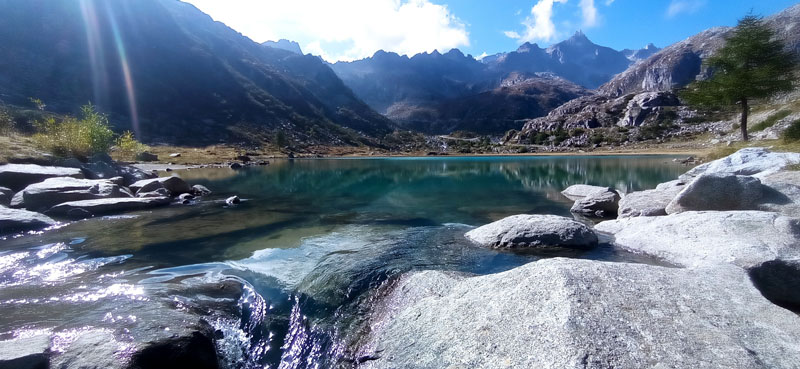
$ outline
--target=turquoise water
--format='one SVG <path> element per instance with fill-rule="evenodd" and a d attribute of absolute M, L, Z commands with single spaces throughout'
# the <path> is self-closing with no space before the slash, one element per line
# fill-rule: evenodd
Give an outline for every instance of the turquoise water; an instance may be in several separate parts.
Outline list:
<path fill-rule="evenodd" d="M 198 280 L 234 278 L 246 285 L 246 295 L 233 309 L 237 314 L 219 313 L 213 324 L 227 334 L 218 347 L 229 367 L 326 367 L 349 361 L 347 344 L 356 336 L 375 291 L 393 277 L 410 270 L 433 269 L 482 274 L 503 271 L 542 257 L 559 256 L 634 262 L 656 262 L 604 245 L 595 250 L 578 252 L 517 253 L 490 251 L 471 244 L 462 236 L 468 229 L 517 213 L 569 215 L 570 201 L 559 194 L 567 186 L 578 183 L 611 186 L 625 192 L 647 189 L 674 178 L 688 169 L 663 156 L 588 157 L 490 157 L 339 159 L 276 161 L 268 166 L 235 171 L 227 169 L 198 169 L 178 173 L 189 182 L 206 185 L 216 194 L 198 203 L 78 222 L 53 231 L 0 240 L 0 338 L 36 330 L 66 332 L 91 326 L 135 336 L 137 324 L 104 319 L 112 311 L 130 310 L 131 304 L 156 304 Z M 227 207 L 222 199 L 235 193 L 245 200 L 239 206 Z"/>

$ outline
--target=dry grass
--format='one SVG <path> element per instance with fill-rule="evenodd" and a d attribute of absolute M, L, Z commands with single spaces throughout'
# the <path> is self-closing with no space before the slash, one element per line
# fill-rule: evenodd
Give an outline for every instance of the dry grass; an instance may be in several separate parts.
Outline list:
<path fill-rule="evenodd" d="M 29 137 L 12 133 L 9 135 L 0 135 L 0 162 L 7 162 L 13 158 L 42 158 L 44 153 L 36 149 L 33 140 Z"/>
<path fill-rule="evenodd" d="M 734 142 L 729 146 L 722 145 L 716 147 L 711 151 L 710 151 L 706 157 L 709 160 L 715 160 L 730 155 L 743 148 L 752 147 L 765 147 L 773 151 L 782 152 L 796 152 L 800 153 L 800 141 L 787 143 L 782 140 L 762 140 L 764 141 Z"/>

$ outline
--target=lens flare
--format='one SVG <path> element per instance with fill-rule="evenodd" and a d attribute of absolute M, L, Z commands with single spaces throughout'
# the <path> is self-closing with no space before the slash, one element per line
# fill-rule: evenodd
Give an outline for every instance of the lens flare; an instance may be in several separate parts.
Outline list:
<path fill-rule="evenodd" d="M 112 31 L 118 55 L 122 69 L 128 101 L 133 132 L 137 138 L 141 138 L 134 86 L 129 62 L 122 37 L 115 17 L 110 7 L 107 4 L 106 11 Z"/>

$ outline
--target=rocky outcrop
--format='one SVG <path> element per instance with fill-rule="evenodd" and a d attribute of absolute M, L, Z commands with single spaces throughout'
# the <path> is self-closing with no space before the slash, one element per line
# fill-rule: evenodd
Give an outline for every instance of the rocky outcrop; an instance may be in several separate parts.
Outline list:
<path fill-rule="evenodd" d="M 670 214 L 689 211 L 716 210 L 720 211 L 733 210 L 757 210 L 766 193 L 766 189 L 759 179 L 753 177 L 726 173 L 704 173 L 696 178 L 680 192 L 676 196 L 666 207 L 666 213 Z"/>
<path fill-rule="evenodd" d="M 591 193 L 575 202 L 570 210 L 573 213 L 579 214 L 592 217 L 609 217 L 616 216 L 618 212 L 620 198 L 620 194 L 615 190 L 611 188 L 603 188 L 602 190 Z"/>
<path fill-rule="evenodd" d="M 576 184 L 568 187 L 560 193 L 569 199 L 574 201 L 582 199 L 585 197 L 597 192 L 604 192 L 608 190 L 608 187 L 597 186 L 581 184 Z"/>
<path fill-rule="evenodd" d="M 25 210 L 8 208 L 0 205 L 0 235 L 20 231 L 34 230 L 48 227 L 57 224 L 57 222 L 49 217 L 42 214 Z"/>
<path fill-rule="evenodd" d="M 80 167 L 86 178 L 93 179 L 107 179 L 119 177 L 123 180 L 119 185 L 130 185 L 138 181 L 157 177 L 157 175 L 151 172 L 146 172 L 132 166 L 128 166 L 120 165 L 112 160 L 112 158 L 106 154 L 99 154 L 92 157 L 85 163 L 81 163 Z"/>
<path fill-rule="evenodd" d="M 600 223 L 595 226 L 596 231 L 612 234 L 615 238 L 615 244 L 625 249 L 658 257 L 675 264 L 688 267 L 711 266 L 730 263 L 748 269 L 768 261 L 779 259 L 783 260 L 800 258 L 800 220 L 783 216 L 776 213 L 757 211 L 706 211 L 702 212 L 688 212 L 658 217 L 640 217 L 615 220 Z"/>
<path fill-rule="evenodd" d="M 21 191 L 25 208 L 29 210 L 45 210 L 55 205 L 67 202 L 96 199 L 111 198 L 129 198 L 133 196 L 128 190 L 111 180 L 98 180 L 78 179 L 67 177 L 60 177 L 58 178 L 49 178 L 40 183 L 30 185 Z"/>
<path fill-rule="evenodd" d="M 683 185 L 660 186 L 655 189 L 635 192 L 627 194 L 619 202 L 619 210 L 618 214 L 619 218 L 623 218 L 643 216 L 660 216 L 667 215 L 666 208 L 684 187 Z"/>
<path fill-rule="evenodd" d="M 689 367 L 718 368 L 797 368 L 800 364 L 800 357 L 791 354 L 800 343 L 800 316 L 769 303 L 753 285 L 744 271 L 730 266 L 699 270 L 569 259 L 546 259 L 498 274 L 469 278 L 431 270 L 403 276 L 381 306 L 370 326 L 372 330 L 358 352 L 358 357 L 369 357 L 359 368 L 606 368 Z"/>
<path fill-rule="evenodd" d="M 724 173 L 753 176 L 757 178 L 762 178 L 775 173 L 790 165 L 800 164 L 800 153 L 772 152 L 764 148 L 753 147 L 741 149 L 735 153 L 723 158 L 700 165 L 690 170 L 679 177 L 681 181 L 688 182 L 704 173 Z"/>
<path fill-rule="evenodd" d="M 143 193 L 152 192 L 162 187 L 169 191 L 172 196 L 177 196 L 184 193 L 191 193 L 193 188 L 180 178 L 175 176 L 165 177 L 143 180 L 130 185 L 130 189 L 136 193 Z"/>
<path fill-rule="evenodd" d="M 171 202 L 169 197 L 145 197 L 141 198 L 107 198 L 88 200 L 75 201 L 60 203 L 47 210 L 46 213 L 53 216 L 59 216 L 78 219 L 86 218 L 98 215 L 113 213 L 117 213 L 147 209 L 167 205 Z"/>
<path fill-rule="evenodd" d="M 598 240 L 593 231 L 583 224 L 568 218 L 551 215 L 515 215 L 477 228 L 469 232 L 465 236 L 472 241 L 486 247 L 502 249 L 562 247 L 569 248 L 588 248 L 597 245 Z"/>
<path fill-rule="evenodd" d="M 43 166 L 32 164 L 6 164 L 0 166 L 0 186 L 7 187 L 14 191 L 19 191 L 32 184 L 44 181 L 49 178 L 58 177 L 84 178 L 82 171 L 76 168 L 61 167 Z"/>

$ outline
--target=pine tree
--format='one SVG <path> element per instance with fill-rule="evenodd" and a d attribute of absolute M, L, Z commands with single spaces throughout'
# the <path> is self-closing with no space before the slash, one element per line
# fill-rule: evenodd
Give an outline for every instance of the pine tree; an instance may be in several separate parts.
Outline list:
<path fill-rule="evenodd" d="M 777 38 L 774 32 L 765 25 L 761 17 L 749 15 L 741 19 L 724 45 L 716 54 L 705 61 L 705 65 L 711 70 L 712 77 L 706 80 L 693 82 L 680 95 L 691 105 L 696 105 L 722 107 L 739 105 L 741 112 L 741 129 L 743 140 L 748 141 L 747 123 L 750 102 L 755 99 L 768 98 L 782 92 L 787 92 L 793 90 L 794 73 L 796 62 L 794 55 L 785 51 L 784 43 Z"/>

